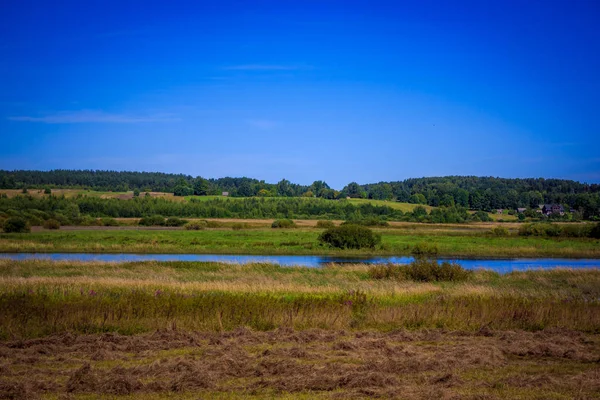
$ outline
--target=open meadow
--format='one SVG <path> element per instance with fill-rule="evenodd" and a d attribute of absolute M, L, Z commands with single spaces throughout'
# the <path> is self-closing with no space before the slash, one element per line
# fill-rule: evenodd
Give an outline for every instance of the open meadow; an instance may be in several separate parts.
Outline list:
<path fill-rule="evenodd" d="M 476 399 L 485 398 L 597 398 L 600 387 L 600 270 L 561 270 L 516 272 L 505 275 L 479 270 L 460 282 L 420 282 L 375 278 L 369 265 L 331 265 L 322 269 L 288 268 L 265 264 L 236 265 L 212 263 L 98 263 L 1 260 L 0 265 L 0 398 L 94 398 L 100 395 L 128 398 L 367 398 L 374 397 L 424 399 L 435 397 Z"/>
<path fill-rule="evenodd" d="M 439 256 L 462 257 L 542 257 L 595 258 L 600 257 L 600 239 L 586 238 L 517 236 L 518 224 L 503 223 L 508 233 L 504 236 L 493 235 L 492 230 L 496 225 L 489 223 L 465 224 L 421 224 L 395 222 L 384 228 L 374 228 L 382 237 L 382 244 L 373 249 L 343 250 L 322 246 L 317 239 L 322 230 L 315 227 L 316 221 L 298 221 L 299 229 L 271 229 L 272 220 L 212 220 L 219 227 L 190 232 L 179 228 L 140 228 L 136 226 L 106 227 L 63 227 L 59 230 L 34 229 L 33 233 L 21 234 L 10 234 L 0 233 L 0 252 L 51 252 L 142 253 L 263 254 L 370 255 L 411 255 L 417 246 L 424 244 L 433 247 Z"/>

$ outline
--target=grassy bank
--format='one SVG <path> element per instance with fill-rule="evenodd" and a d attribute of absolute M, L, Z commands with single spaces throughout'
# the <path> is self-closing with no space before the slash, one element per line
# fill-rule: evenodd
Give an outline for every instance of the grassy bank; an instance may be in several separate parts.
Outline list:
<path fill-rule="evenodd" d="M 91 333 L 113 331 L 130 334 L 177 326 L 184 330 L 221 331 L 247 326 L 261 331 L 285 327 L 296 329 L 371 329 L 387 331 L 403 328 L 438 328 L 473 331 L 483 328 L 536 330 L 553 327 L 562 327 L 591 332 L 600 331 L 600 270 L 564 270 L 523 272 L 500 275 L 487 271 L 478 271 L 469 281 L 458 283 L 424 283 L 372 280 L 365 265 L 327 267 L 323 269 L 285 268 L 267 264 L 232 265 L 213 263 L 161 263 L 151 262 L 118 264 L 35 261 L 1 261 L 0 266 L 0 325 L 3 338 L 33 337 L 68 331 Z"/>
<path fill-rule="evenodd" d="M 88 398 L 123 396 L 131 399 L 200 398 L 404 398 L 408 399 L 449 398 L 479 399 L 484 398 L 597 398 L 599 386 L 597 363 L 600 355 L 600 270 L 558 270 L 517 272 L 501 275 L 488 271 L 477 271 L 467 281 L 436 283 L 370 279 L 369 265 L 332 265 L 322 269 L 284 268 L 266 264 L 233 265 L 214 263 L 96 263 L 0 260 L 0 398 Z"/>
<path fill-rule="evenodd" d="M 164 253 L 271 254 L 363 255 L 410 255 L 414 248 L 421 243 L 434 244 L 440 256 L 473 257 L 570 257 L 591 258 L 600 257 L 600 240 L 580 238 L 556 238 L 507 236 L 497 237 L 479 229 L 444 226 L 439 228 L 425 226 L 424 230 L 408 226 L 399 228 L 377 229 L 382 235 L 382 245 L 373 250 L 337 250 L 319 245 L 317 238 L 321 230 L 310 228 L 283 230 L 264 228 L 235 230 L 223 229 L 209 229 L 201 231 L 162 230 L 68 230 L 35 232 L 28 234 L 0 234 L 0 252 L 33 252 Z"/>

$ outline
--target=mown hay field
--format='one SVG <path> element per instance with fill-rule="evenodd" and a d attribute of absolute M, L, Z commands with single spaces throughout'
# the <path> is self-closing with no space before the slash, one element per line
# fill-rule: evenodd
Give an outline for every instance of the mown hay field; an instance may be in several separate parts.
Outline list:
<path fill-rule="evenodd" d="M 126 398 L 395 398 L 422 399 L 433 398 L 597 398 L 600 387 L 600 270 L 557 270 L 518 272 L 502 275 L 488 271 L 477 271 L 461 282 L 419 282 L 373 278 L 367 265 L 330 265 L 322 269 L 289 268 L 266 264 L 233 264 L 172 262 L 100 263 L 1 260 L 0 265 L 0 398 L 89 398 L 122 396 Z"/>

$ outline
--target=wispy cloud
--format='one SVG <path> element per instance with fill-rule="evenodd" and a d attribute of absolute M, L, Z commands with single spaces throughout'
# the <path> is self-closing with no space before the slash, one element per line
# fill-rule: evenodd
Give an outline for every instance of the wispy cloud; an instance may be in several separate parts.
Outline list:
<path fill-rule="evenodd" d="M 229 70 L 252 71 L 285 71 L 298 70 L 311 69 L 311 66 L 303 65 L 288 65 L 266 64 L 246 64 L 240 65 L 227 66 L 222 69 Z"/>
<path fill-rule="evenodd" d="M 80 110 L 78 111 L 65 111 L 39 117 L 35 116 L 18 116 L 8 117 L 10 121 L 31 122 L 36 122 L 50 124 L 65 124 L 88 123 L 115 123 L 119 124 L 136 123 L 161 122 L 170 122 L 179 121 L 180 119 L 175 117 L 171 114 L 134 115 L 128 114 L 122 114 L 106 113 L 102 111 L 92 110 Z"/>
<path fill-rule="evenodd" d="M 252 127 L 265 130 L 274 128 L 278 126 L 280 124 L 276 121 L 264 119 L 252 119 L 250 120 L 246 120 L 246 123 Z"/>

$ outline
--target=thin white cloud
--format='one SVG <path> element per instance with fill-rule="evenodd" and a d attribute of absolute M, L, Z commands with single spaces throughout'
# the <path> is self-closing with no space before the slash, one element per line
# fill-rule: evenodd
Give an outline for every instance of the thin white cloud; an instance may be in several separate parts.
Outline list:
<path fill-rule="evenodd" d="M 255 128 L 266 130 L 274 128 L 278 126 L 280 124 L 276 121 L 264 119 L 252 119 L 250 120 L 246 120 L 246 123 L 251 126 Z"/>
<path fill-rule="evenodd" d="M 295 70 L 310 69 L 310 66 L 296 65 L 284 65 L 262 64 L 247 64 L 243 65 L 236 65 L 224 67 L 225 70 L 255 71 L 288 71 Z"/>
<path fill-rule="evenodd" d="M 36 122 L 50 124 L 65 124 L 88 123 L 115 123 L 119 124 L 136 123 L 161 122 L 168 122 L 179 121 L 180 119 L 175 117 L 171 114 L 156 114 L 143 116 L 127 114 L 116 114 L 106 113 L 102 111 L 90 110 L 81 110 L 77 111 L 66 111 L 39 117 L 29 116 L 15 116 L 7 118 L 12 121 L 27 122 Z"/>

